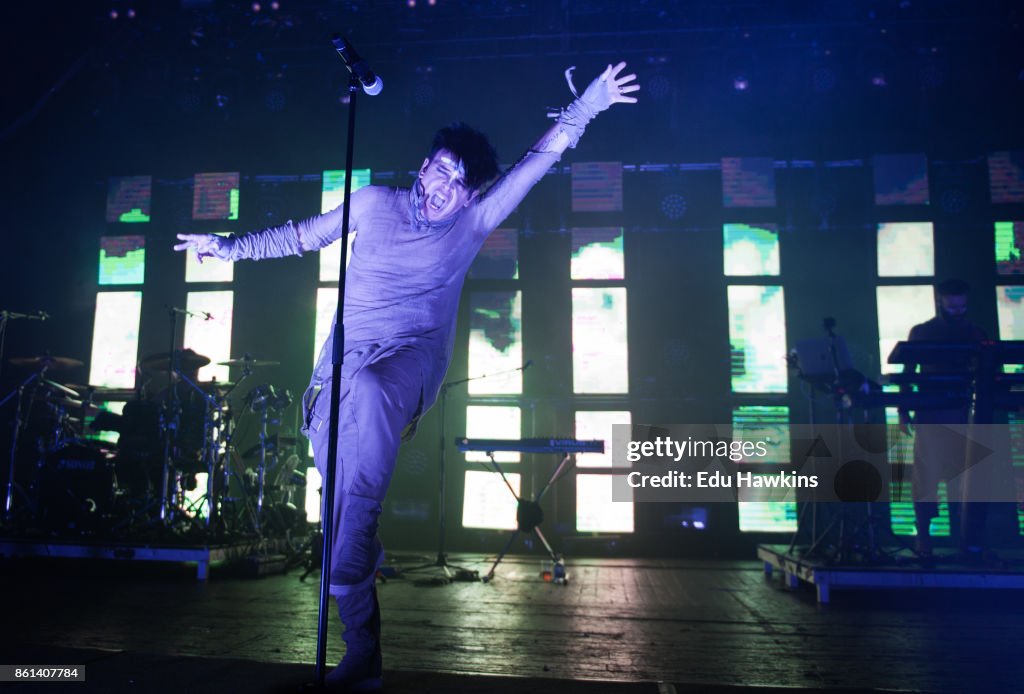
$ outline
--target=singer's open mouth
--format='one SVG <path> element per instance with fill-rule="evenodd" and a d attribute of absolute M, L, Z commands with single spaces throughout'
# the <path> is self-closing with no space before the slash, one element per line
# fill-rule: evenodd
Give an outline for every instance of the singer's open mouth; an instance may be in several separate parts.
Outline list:
<path fill-rule="evenodd" d="M 434 210 L 437 211 L 441 210 L 447 202 L 445 197 L 437 193 L 435 193 L 430 197 L 429 202 L 430 207 Z"/>

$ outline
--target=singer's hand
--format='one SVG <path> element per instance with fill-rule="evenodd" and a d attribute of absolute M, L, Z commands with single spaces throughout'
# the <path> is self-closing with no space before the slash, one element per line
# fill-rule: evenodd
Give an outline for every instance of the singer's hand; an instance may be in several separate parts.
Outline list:
<path fill-rule="evenodd" d="M 233 244 L 232 240 L 222 236 L 211 234 L 176 234 L 177 238 L 184 242 L 175 245 L 173 250 L 180 251 L 191 248 L 195 249 L 198 262 L 202 264 L 204 257 L 216 257 L 222 260 L 229 260 Z"/>
<path fill-rule="evenodd" d="M 637 98 L 627 95 L 639 90 L 640 86 L 635 82 L 636 74 L 629 74 L 619 78 L 619 74 L 626 66 L 626 62 L 621 62 L 616 65 L 608 65 L 605 71 L 592 81 L 580 98 L 580 100 L 593 110 L 595 114 L 605 110 L 615 103 L 637 103 Z"/>

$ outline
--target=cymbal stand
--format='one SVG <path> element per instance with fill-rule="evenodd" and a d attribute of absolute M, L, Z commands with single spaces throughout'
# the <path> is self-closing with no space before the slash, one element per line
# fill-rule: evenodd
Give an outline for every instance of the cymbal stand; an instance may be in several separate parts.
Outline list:
<path fill-rule="evenodd" d="M 226 397 L 216 396 L 205 391 L 187 375 L 175 364 L 174 371 L 180 379 L 202 397 L 204 404 L 203 435 L 202 439 L 203 445 L 202 459 L 206 464 L 207 472 L 206 491 L 205 495 L 208 506 L 205 521 L 207 529 L 211 528 L 215 516 L 219 515 L 214 489 L 214 484 L 217 465 L 221 451 L 225 425 Z"/>
<path fill-rule="evenodd" d="M 9 459 L 9 466 L 5 504 L 5 520 L 9 522 L 13 519 L 14 507 L 14 497 L 15 489 L 21 493 L 23 497 L 27 498 L 24 492 L 15 482 L 15 469 L 17 449 L 21 433 L 25 425 L 23 418 L 23 402 L 25 389 L 34 382 L 43 378 L 47 368 L 45 364 L 42 368 L 28 377 L 6 396 L 0 403 L 0 408 L 16 396 L 15 417 Z"/>
<path fill-rule="evenodd" d="M 15 417 L 15 425 L 12 435 L 9 472 L 5 502 L 5 520 L 10 521 L 13 515 L 14 490 L 16 486 L 14 482 L 15 463 L 18 440 L 24 424 L 22 420 L 22 404 L 24 389 L 35 381 L 44 377 L 49 364 L 45 360 L 40 370 L 27 378 L 0 401 L 0 408 L 17 394 L 17 403 Z M 0 313 L 0 372 L 2 372 L 6 333 L 9 321 L 17 319 L 36 320 L 44 320 L 50 316 L 41 310 L 35 314 L 18 313 L 3 309 Z M 19 488 L 18 490 L 25 497 L 24 491 Z"/>

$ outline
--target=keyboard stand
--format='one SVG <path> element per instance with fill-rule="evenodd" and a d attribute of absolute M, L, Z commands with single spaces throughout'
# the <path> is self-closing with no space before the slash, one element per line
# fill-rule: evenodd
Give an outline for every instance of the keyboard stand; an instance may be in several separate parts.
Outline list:
<path fill-rule="evenodd" d="M 553 562 L 551 581 L 563 585 L 568 585 L 569 577 L 565 570 L 564 558 L 554 551 L 539 527 L 543 520 L 543 512 L 540 503 L 547 491 L 560 479 L 571 470 L 575 462 L 572 453 L 562 452 L 561 461 L 548 480 L 532 500 L 522 498 L 517 494 L 505 475 L 504 471 L 495 459 L 493 450 L 486 453 L 494 469 L 501 477 L 517 502 L 517 528 L 510 537 L 488 572 L 481 580 L 487 584 L 494 576 L 495 570 L 511 548 L 520 533 L 535 533 Z"/>

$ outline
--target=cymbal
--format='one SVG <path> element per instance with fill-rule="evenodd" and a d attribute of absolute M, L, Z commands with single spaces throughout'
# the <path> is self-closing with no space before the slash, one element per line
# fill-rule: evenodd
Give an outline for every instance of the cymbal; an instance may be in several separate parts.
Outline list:
<path fill-rule="evenodd" d="M 280 361 L 272 360 L 263 360 L 240 358 L 233 358 L 226 361 L 216 363 L 219 365 L 238 366 L 263 367 L 276 366 L 280 365 Z"/>
<path fill-rule="evenodd" d="M 293 436 L 279 436 L 275 434 L 266 438 L 266 449 L 268 453 L 273 452 L 276 448 L 281 447 L 285 448 L 293 446 L 297 443 L 297 438 Z M 242 459 L 249 459 L 257 456 L 260 449 L 260 444 L 256 443 L 241 454 Z"/>
<path fill-rule="evenodd" d="M 98 401 L 102 402 L 111 401 L 126 401 L 136 399 L 136 390 L 133 388 L 117 388 L 102 386 L 96 386 L 85 384 L 67 384 L 69 388 L 74 389 L 77 393 L 87 394 L 91 392 L 93 401 Z"/>
<path fill-rule="evenodd" d="M 93 404 L 86 405 L 83 401 L 69 397 L 58 397 L 45 393 L 37 393 L 34 399 L 42 402 L 61 407 L 66 410 L 81 414 L 88 416 L 94 416 L 100 413 L 102 409 Z"/>
<path fill-rule="evenodd" d="M 44 366 L 50 370 L 65 370 L 79 367 L 84 365 L 84 362 L 73 358 L 45 355 L 39 356 L 15 358 L 8 359 L 12 365 L 20 366 L 40 368 Z"/>
<path fill-rule="evenodd" d="M 70 387 L 64 385 L 48 379 L 42 378 L 40 381 L 40 386 L 48 389 L 54 392 L 58 392 L 71 397 L 76 398 L 80 397 L 80 394 L 75 390 Z"/>
<path fill-rule="evenodd" d="M 211 362 L 210 358 L 197 353 L 190 349 L 176 350 L 173 354 L 177 357 L 177 366 L 184 371 L 191 371 L 207 365 Z M 147 355 L 141 360 L 139 366 L 145 370 L 166 371 L 171 370 L 171 355 L 166 352 Z"/>

